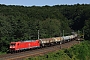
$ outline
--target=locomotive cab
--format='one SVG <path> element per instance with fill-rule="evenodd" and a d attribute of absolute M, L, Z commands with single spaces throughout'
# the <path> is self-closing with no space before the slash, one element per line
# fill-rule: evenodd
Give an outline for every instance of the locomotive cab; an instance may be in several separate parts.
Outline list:
<path fill-rule="evenodd" d="M 11 52 L 15 52 L 17 49 L 18 51 L 17 46 L 18 44 L 19 46 L 19 42 L 11 42 L 10 44 L 9 51 Z"/>
<path fill-rule="evenodd" d="M 10 45 L 10 51 L 14 51 L 16 46 L 16 43 L 15 42 L 11 42 Z"/>

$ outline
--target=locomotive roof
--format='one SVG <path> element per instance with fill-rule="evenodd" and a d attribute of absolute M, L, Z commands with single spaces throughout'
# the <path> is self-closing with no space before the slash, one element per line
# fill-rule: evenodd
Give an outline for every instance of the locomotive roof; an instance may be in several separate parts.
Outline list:
<path fill-rule="evenodd" d="M 37 40 L 27 40 L 25 41 L 20 41 L 23 42 L 32 42 Z"/>
<path fill-rule="evenodd" d="M 33 42 L 37 40 L 25 40 L 27 41 L 23 41 L 11 42 L 12 43 L 23 42 Z"/>

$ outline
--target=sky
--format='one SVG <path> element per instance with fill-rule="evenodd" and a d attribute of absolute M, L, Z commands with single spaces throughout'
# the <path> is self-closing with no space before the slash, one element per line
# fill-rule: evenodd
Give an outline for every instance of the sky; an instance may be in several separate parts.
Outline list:
<path fill-rule="evenodd" d="M 83 4 L 90 4 L 90 0 L 0 0 L 0 4 L 11 5 L 17 5 L 30 6 L 35 6 L 33 5 L 38 6 L 43 6 L 47 5 L 51 6 L 56 5 L 67 5 L 65 4 L 69 5 L 78 4 L 76 3 Z"/>

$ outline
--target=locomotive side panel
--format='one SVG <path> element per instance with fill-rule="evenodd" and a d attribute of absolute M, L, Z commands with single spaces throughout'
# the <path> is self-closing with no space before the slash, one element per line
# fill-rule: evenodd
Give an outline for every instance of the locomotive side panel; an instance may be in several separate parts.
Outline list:
<path fill-rule="evenodd" d="M 33 48 L 40 47 L 40 44 L 39 40 L 35 40 L 31 41 L 23 41 L 15 42 L 11 42 L 10 47 L 10 51 L 15 51 L 27 49 Z"/>

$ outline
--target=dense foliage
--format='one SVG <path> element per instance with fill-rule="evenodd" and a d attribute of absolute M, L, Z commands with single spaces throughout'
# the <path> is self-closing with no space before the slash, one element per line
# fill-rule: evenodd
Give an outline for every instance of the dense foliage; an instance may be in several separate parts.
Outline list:
<path fill-rule="evenodd" d="M 71 34 L 69 33 L 74 30 L 75 31 L 80 30 L 81 32 L 84 28 L 85 34 L 85 38 L 89 39 L 90 37 L 90 31 L 89 33 L 90 27 L 89 29 L 90 25 L 90 6 L 89 4 L 85 4 L 79 5 L 81 4 L 71 5 L 61 5 L 47 6 L 49 5 L 44 6 L 40 7 L 42 6 L 25 6 L 11 5 L 7 5 L 1 4 L 0 7 L 0 47 L 1 45 L 0 50 L 1 51 L 3 52 L 7 50 L 7 46 L 8 47 L 10 42 L 13 41 L 25 40 L 32 39 L 37 39 L 37 33 L 39 29 L 40 33 L 40 38 L 45 38 L 58 36 L 62 36 L 63 30 L 64 30 L 65 35 Z"/>
<path fill-rule="evenodd" d="M 89 60 L 90 58 L 90 41 L 84 41 L 84 42 L 78 45 L 76 45 L 68 49 L 65 49 L 51 53 L 47 54 L 43 56 L 33 57 L 26 59 L 27 60 Z"/>

